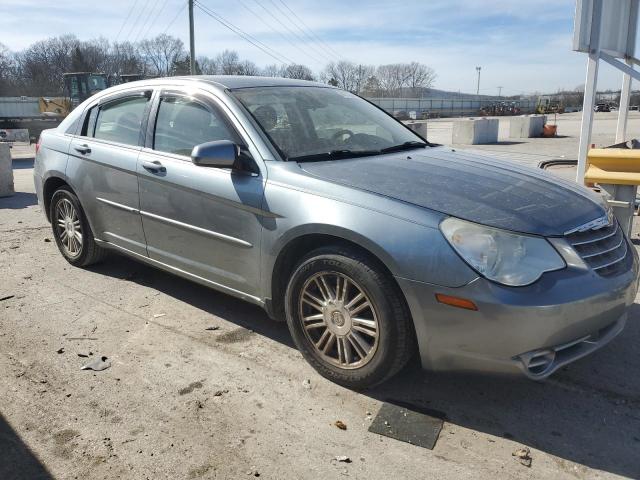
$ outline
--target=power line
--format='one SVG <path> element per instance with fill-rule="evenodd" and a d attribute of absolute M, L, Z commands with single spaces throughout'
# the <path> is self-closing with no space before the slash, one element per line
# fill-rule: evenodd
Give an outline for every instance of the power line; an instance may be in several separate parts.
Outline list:
<path fill-rule="evenodd" d="M 143 13 L 144 13 L 148 6 L 151 0 L 147 0 L 145 4 L 143 5 L 130 30 L 127 36 L 125 41 L 128 41 L 138 24 Z"/>
<path fill-rule="evenodd" d="M 318 53 L 331 62 L 331 61 L 335 60 L 330 55 L 328 55 L 323 51 L 324 47 L 321 46 L 321 49 L 319 49 L 314 45 L 315 41 L 284 11 L 273 1 L 275 0 L 269 0 L 272 5 L 293 25 L 308 39 L 312 42 L 307 44 L 312 48 Z"/>
<path fill-rule="evenodd" d="M 159 4 L 160 0 L 155 0 L 152 7 L 150 8 L 149 15 L 147 15 L 142 24 L 138 32 L 133 41 L 133 43 L 137 42 L 140 37 L 147 26 L 148 22 L 152 19 L 153 15 L 153 12 Z"/>
<path fill-rule="evenodd" d="M 143 35 L 142 38 L 144 38 L 148 36 L 151 30 L 156 23 L 159 17 L 162 12 L 166 7 L 169 1 L 170 0 L 165 0 L 158 11 L 157 12 L 153 20 L 149 25 L 147 29 Z"/>
<path fill-rule="evenodd" d="M 114 43 L 117 42 L 118 39 L 124 28 L 135 8 L 139 0 L 135 0 L 119 30 L 118 33 L 115 38 Z"/>
<path fill-rule="evenodd" d="M 261 3 L 257 0 L 253 1 L 258 5 L 270 16 L 284 28 L 296 39 L 305 43 L 303 39 L 298 35 L 294 32 L 267 8 Z M 315 56 L 310 54 L 310 52 L 307 52 L 307 55 L 311 57 L 318 63 L 324 63 L 324 61 Z M 329 61 L 333 61 L 330 58 Z"/>
<path fill-rule="evenodd" d="M 195 0 L 195 4 L 199 9 L 222 25 L 259 49 L 279 62 L 284 63 L 295 63 L 286 57 L 249 34 L 232 24 L 214 11 L 203 5 L 199 1 Z"/>
<path fill-rule="evenodd" d="M 280 2 L 306 29 L 318 42 L 331 52 L 341 59 L 344 59 L 340 53 L 335 50 L 328 44 L 317 35 L 283 0 L 279 0 Z"/>
<path fill-rule="evenodd" d="M 188 5 L 188 1 L 184 1 L 182 7 L 177 11 L 175 16 L 173 18 L 169 23 L 165 29 L 164 29 L 162 34 L 166 34 L 169 29 L 175 22 L 179 16 L 184 10 L 187 6 Z"/>
<path fill-rule="evenodd" d="M 285 41 L 289 43 L 294 47 L 301 51 L 303 55 L 308 56 L 309 52 L 304 50 L 299 43 L 295 43 L 285 36 L 280 31 L 275 28 L 270 24 L 261 16 L 252 9 L 244 2 L 241 0 L 237 0 L 239 4 L 251 13 L 266 26 L 272 31 L 277 34 Z M 315 57 L 314 59 L 316 62 L 317 60 Z M 291 63 L 296 63 L 295 61 Z"/>

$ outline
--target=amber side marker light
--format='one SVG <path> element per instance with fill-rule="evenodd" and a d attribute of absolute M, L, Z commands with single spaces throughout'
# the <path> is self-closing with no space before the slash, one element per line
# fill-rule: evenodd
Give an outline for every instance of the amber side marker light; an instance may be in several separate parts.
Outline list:
<path fill-rule="evenodd" d="M 475 303 L 470 300 L 458 297 L 441 294 L 436 294 L 435 296 L 438 302 L 455 307 L 470 310 L 477 311 L 478 309 Z"/>

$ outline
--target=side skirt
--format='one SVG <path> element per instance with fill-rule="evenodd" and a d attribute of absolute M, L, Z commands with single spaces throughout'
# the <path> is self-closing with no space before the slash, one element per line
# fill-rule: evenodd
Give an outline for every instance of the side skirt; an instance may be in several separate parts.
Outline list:
<path fill-rule="evenodd" d="M 259 298 L 209 280 L 151 258 L 139 254 L 125 248 L 100 239 L 94 238 L 95 242 L 102 247 L 120 252 L 141 262 L 187 279 L 229 295 L 233 296 L 265 308 L 265 301 Z"/>

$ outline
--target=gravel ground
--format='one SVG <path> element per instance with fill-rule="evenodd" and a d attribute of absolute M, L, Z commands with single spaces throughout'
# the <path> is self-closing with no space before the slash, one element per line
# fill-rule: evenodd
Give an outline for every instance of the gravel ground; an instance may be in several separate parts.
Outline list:
<path fill-rule="evenodd" d="M 31 150 L 17 148 L 13 167 L 17 194 L 0 202 L 0 346 L 0 479 L 239 478 L 295 479 L 380 478 L 495 479 L 640 477 L 640 359 L 638 355 L 640 307 L 634 306 L 626 331 L 603 350 L 562 370 L 543 384 L 517 379 L 423 373 L 413 365 L 389 384 L 360 394 L 327 382 L 312 371 L 293 346 L 285 325 L 270 321 L 259 308 L 115 255 L 104 264 L 85 270 L 73 268 L 59 255 L 33 191 Z M 434 450 L 428 450 L 370 433 L 368 427 L 384 401 L 442 412 L 447 418 Z M 556 139 L 536 139 L 514 145 L 484 146 L 495 150 L 531 153 L 553 151 Z M 100 372 L 79 370 L 83 363 L 107 355 L 112 367 Z M 523 466 L 512 453 L 525 447 L 530 449 L 531 467 Z M 341 455 L 349 456 L 350 464 L 334 460 Z M 344 431 L 334 425 L 337 419 L 347 424 Z"/>

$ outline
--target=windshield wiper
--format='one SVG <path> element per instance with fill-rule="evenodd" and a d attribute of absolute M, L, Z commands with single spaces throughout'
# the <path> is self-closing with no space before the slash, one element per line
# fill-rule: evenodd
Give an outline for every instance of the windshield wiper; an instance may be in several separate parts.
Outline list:
<path fill-rule="evenodd" d="M 379 153 L 388 153 L 393 152 L 413 149 L 418 148 L 425 148 L 428 144 L 423 142 L 415 141 L 407 141 L 402 144 L 396 145 L 389 147 L 381 149 Z"/>
<path fill-rule="evenodd" d="M 291 161 L 301 162 L 310 161 L 317 161 L 330 160 L 342 158 L 353 158 L 365 156 L 377 155 L 381 153 L 379 150 L 356 150 L 342 149 L 340 150 L 332 150 L 328 152 L 324 152 L 294 157 L 290 157 L 286 160 Z"/>

